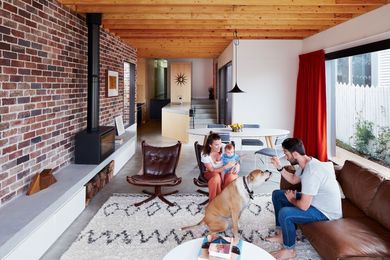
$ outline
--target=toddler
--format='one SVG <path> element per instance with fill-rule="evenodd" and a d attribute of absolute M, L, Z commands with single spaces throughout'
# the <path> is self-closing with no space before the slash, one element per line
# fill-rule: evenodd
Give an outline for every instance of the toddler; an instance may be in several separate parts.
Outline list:
<path fill-rule="evenodd" d="M 230 162 L 235 162 L 236 164 L 232 167 L 225 170 L 221 173 L 222 181 L 224 181 L 224 175 L 229 173 L 233 167 L 236 167 L 240 160 L 240 156 L 235 153 L 235 149 L 233 145 L 231 144 L 226 144 L 224 148 L 224 152 L 221 157 L 222 162 L 224 166 L 228 164 Z"/>

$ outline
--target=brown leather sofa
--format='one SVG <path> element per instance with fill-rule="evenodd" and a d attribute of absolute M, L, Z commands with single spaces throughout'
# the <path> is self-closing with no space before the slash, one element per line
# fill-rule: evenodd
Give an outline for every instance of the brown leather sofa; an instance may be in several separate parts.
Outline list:
<path fill-rule="evenodd" d="M 317 251 L 322 259 L 390 259 L 390 180 L 385 179 L 376 172 L 352 161 L 346 161 L 343 167 L 336 167 L 336 176 L 345 195 L 345 199 L 342 198 L 343 218 L 338 220 L 318 222 L 302 225 L 300 227 L 303 233 Z"/>

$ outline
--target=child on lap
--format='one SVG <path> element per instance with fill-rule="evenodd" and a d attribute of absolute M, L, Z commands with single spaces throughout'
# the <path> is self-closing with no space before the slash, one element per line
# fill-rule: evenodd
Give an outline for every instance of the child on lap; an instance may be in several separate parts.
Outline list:
<path fill-rule="evenodd" d="M 236 167 L 240 160 L 240 156 L 239 155 L 235 153 L 235 149 L 233 145 L 231 144 L 226 144 L 224 148 L 224 152 L 221 157 L 221 159 L 223 163 L 224 166 L 228 164 L 230 162 L 235 162 L 236 164 L 232 167 L 225 170 L 221 173 L 222 181 L 224 181 L 225 174 L 230 174 L 231 170 L 235 167 Z"/>

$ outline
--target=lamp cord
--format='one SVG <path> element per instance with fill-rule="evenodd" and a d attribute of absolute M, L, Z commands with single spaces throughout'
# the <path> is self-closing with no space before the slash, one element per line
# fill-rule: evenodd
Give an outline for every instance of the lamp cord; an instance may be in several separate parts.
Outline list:
<path fill-rule="evenodd" d="M 235 30 L 234 33 L 234 39 L 233 43 L 235 47 L 235 74 L 236 78 L 235 76 L 236 86 L 237 84 L 237 73 L 238 75 L 237 69 L 237 65 L 238 61 L 237 56 L 237 50 L 238 50 L 237 48 L 239 44 L 239 41 L 237 35 L 237 30 Z"/>

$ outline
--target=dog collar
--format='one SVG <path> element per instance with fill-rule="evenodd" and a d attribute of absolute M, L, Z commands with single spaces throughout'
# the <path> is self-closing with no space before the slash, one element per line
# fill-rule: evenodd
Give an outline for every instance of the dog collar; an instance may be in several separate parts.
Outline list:
<path fill-rule="evenodd" d="M 246 181 L 246 177 L 244 175 L 243 180 L 244 186 L 246 190 L 247 191 L 250 198 L 251 199 L 253 200 L 253 194 L 254 192 L 249 190 L 249 188 Z"/>

